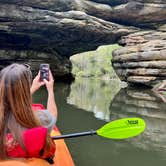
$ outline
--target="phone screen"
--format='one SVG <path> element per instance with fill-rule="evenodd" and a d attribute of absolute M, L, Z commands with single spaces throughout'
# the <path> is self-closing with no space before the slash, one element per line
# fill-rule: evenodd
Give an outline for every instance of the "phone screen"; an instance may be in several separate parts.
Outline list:
<path fill-rule="evenodd" d="M 43 81 L 43 79 L 49 80 L 49 64 L 40 64 L 40 80 Z"/>

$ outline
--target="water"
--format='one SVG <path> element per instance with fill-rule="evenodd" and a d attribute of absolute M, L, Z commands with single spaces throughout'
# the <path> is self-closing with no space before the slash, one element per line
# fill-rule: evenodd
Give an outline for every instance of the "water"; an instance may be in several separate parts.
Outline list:
<path fill-rule="evenodd" d="M 74 160 L 76 166 L 92 166 L 90 165 L 100 166 L 165 166 L 166 162 L 166 103 L 163 102 L 165 98 L 156 94 L 149 90 L 131 89 L 128 88 L 120 89 L 122 85 L 116 80 L 106 81 L 86 79 L 78 79 L 71 85 L 59 83 L 56 83 L 55 88 L 56 99 L 59 115 L 57 124 L 62 133 L 70 133 L 84 131 L 91 129 L 98 129 L 109 121 L 116 119 L 128 117 L 142 117 L 146 122 L 147 126 L 145 132 L 137 137 L 118 141 L 103 138 L 96 136 L 92 136 L 68 139 L 67 138 L 66 142 Z M 47 95 L 46 90 L 42 89 L 34 95 L 34 102 L 46 104 L 46 99 Z"/>

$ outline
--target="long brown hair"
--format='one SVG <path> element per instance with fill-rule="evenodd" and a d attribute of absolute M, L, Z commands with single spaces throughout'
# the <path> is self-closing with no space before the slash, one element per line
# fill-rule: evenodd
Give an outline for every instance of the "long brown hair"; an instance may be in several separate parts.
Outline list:
<path fill-rule="evenodd" d="M 31 128 L 35 127 L 40 126 L 40 122 L 39 121 L 35 116 L 31 108 L 32 103 L 32 99 L 30 91 L 31 83 L 31 72 L 26 66 L 19 64 L 13 64 L 9 66 L 8 66 L 2 70 L 1 69 L 0 76 L 0 159 L 4 159 L 7 157 L 6 154 L 5 141 L 6 143 L 6 135 L 8 132 L 12 133 L 13 137 L 21 144 L 19 145 L 23 145 L 23 141 L 21 136 L 22 132 L 25 128 Z"/>

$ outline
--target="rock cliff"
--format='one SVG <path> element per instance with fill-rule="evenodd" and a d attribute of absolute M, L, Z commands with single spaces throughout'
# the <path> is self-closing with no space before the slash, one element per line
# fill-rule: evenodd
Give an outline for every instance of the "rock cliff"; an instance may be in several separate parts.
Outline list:
<path fill-rule="evenodd" d="M 165 42 L 166 4 L 165 0 L 104 0 L 7 0 L 0 0 L 0 56 L 0 64 L 4 66 L 9 63 L 17 61 L 31 63 L 34 68 L 37 68 L 38 64 L 42 62 L 46 62 L 51 63 L 51 68 L 59 77 L 70 74 L 71 68 L 71 64 L 68 58 L 73 54 L 95 49 L 99 46 L 118 42 L 122 44 L 126 50 L 130 47 L 129 49 L 134 46 L 143 44 L 144 47 L 155 38 L 156 40 L 161 40 L 162 46 Z M 118 74 L 126 80 L 134 83 L 136 81 L 130 81 L 132 78 L 127 78 L 122 74 Z M 118 73 L 119 68 L 115 67 L 121 63 L 115 59 L 116 63 L 114 66 Z M 154 32 L 154 37 L 146 35 L 149 31 Z M 165 48 L 161 48 L 165 53 Z M 159 37 L 157 32 L 161 33 Z M 148 84 L 152 84 L 150 80 Z M 139 31 L 142 34 L 139 36 Z M 157 39 L 156 38 L 155 33 L 158 37 Z M 147 50 L 143 50 L 147 53 Z M 115 53 L 117 56 L 118 52 Z"/>

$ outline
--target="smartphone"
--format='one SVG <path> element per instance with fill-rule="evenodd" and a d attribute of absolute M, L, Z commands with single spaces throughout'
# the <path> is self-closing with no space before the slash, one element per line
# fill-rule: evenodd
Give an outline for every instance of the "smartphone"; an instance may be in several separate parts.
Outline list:
<path fill-rule="evenodd" d="M 43 81 L 43 79 L 46 79 L 48 82 L 49 78 L 49 72 L 50 68 L 49 64 L 45 64 L 47 63 L 44 64 L 40 64 L 40 80 Z"/>

